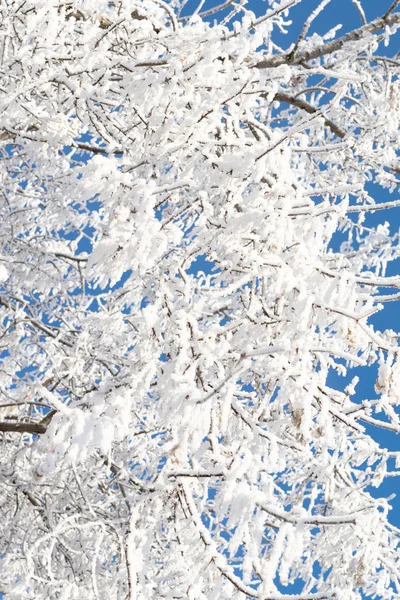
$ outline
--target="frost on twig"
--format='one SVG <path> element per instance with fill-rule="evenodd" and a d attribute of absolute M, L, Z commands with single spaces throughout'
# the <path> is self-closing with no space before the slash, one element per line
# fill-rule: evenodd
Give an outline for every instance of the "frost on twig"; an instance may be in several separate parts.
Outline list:
<path fill-rule="evenodd" d="M 380 48 L 395 35 L 400 23 L 397 1 L 383 8 L 381 16 L 369 23 L 366 2 L 355 0 L 356 28 L 341 36 L 336 22 L 326 31 L 310 33 L 328 2 L 323 0 L 308 14 L 297 40 L 289 33 L 295 11 L 308 3 L 295 0 L 269 2 L 264 14 L 256 16 L 244 2 L 186 3 L 182 0 L 70 1 L 0 2 L 0 396 L 1 476 L 0 588 L 6 598 L 247 600 L 363 600 L 368 597 L 395 600 L 399 597 L 399 530 L 392 524 L 391 502 L 378 486 L 400 475 L 400 455 L 374 440 L 376 429 L 390 436 L 399 432 L 400 365 L 397 327 L 379 332 L 376 315 L 399 301 L 399 236 L 385 220 L 398 210 L 399 161 L 399 60 Z M 375 388 L 361 394 L 363 377 L 377 367 Z"/>

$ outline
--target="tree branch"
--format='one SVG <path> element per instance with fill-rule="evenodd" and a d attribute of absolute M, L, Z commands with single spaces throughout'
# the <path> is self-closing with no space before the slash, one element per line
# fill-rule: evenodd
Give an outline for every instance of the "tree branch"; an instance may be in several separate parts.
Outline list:
<path fill-rule="evenodd" d="M 297 97 L 294 97 L 280 92 L 275 95 L 274 100 L 287 103 L 307 112 L 307 113 L 312 114 L 316 113 L 317 109 L 307 102 Z M 325 121 L 325 125 L 334 133 L 340 138 L 342 139 L 346 136 L 346 132 L 341 129 L 330 119 L 326 118 Z"/>
<path fill-rule="evenodd" d="M 18 433 L 39 434 L 44 434 L 47 430 L 48 425 L 41 422 L 36 423 L 14 422 L 0 422 L 0 432 Z"/>
<path fill-rule="evenodd" d="M 395 9 L 399 4 L 400 2 L 400 0 L 394 0 L 394 1 L 387 11 L 383 17 L 384 19 L 388 17 Z"/>
<path fill-rule="evenodd" d="M 290 64 L 295 65 L 331 54 L 340 50 L 349 42 L 361 40 L 367 33 L 374 33 L 381 30 L 390 25 L 396 25 L 400 23 L 400 13 L 391 14 L 390 10 L 385 15 L 374 20 L 370 23 L 352 31 L 337 39 L 313 48 L 309 50 L 306 49 L 294 55 L 290 53 L 269 57 L 253 65 L 253 68 L 263 69 L 264 68 L 274 68 L 284 64 Z"/>
<path fill-rule="evenodd" d="M 258 505 L 261 510 L 285 522 L 293 524 L 305 524 L 318 526 L 333 525 L 340 525 L 351 524 L 355 525 L 356 521 L 354 515 L 320 516 L 304 516 L 306 517 L 298 516 L 294 516 L 284 511 L 278 510 L 270 506 Z"/>

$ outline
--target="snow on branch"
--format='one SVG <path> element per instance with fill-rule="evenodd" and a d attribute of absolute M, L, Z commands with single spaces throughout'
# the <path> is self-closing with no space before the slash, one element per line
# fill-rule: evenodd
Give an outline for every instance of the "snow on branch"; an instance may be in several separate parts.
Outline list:
<path fill-rule="evenodd" d="M 400 139 L 400 63 L 394 47 L 400 25 L 399 2 L 383 2 L 380 16 L 370 22 L 365 0 L 353 0 L 355 17 L 342 36 L 328 0 L 320 0 L 310 11 L 302 0 L 278 0 L 263 8 L 251 2 L 164 0 L 41 0 L 0 2 L 0 505 L 3 511 L 0 538 L 0 589 L 6 598 L 76 599 L 301 600 L 399 600 L 399 529 L 393 524 L 392 497 L 380 485 L 395 482 L 400 472 L 399 453 L 388 447 L 400 430 L 400 358 L 398 322 L 390 311 L 400 299 L 399 234 L 396 229 Z"/>

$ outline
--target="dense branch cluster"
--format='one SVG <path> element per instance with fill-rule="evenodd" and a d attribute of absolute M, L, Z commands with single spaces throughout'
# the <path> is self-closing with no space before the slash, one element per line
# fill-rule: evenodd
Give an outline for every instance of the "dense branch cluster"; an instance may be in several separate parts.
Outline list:
<path fill-rule="evenodd" d="M 400 597 L 399 531 L 389 520 L 390 501 L 370 492 L 388 476 L 398 475 L 399 454 L 380 447 L 370 434 L 376 426 L 398 433 L 400 392 L 399 344 L 395 330 L 376 331 L 370 318 L 388 302 L 400 299 L 400 276 L 386 276 L 386 267 L 400 255 L 398 240 L 384 220 L 375 226 L 364 219 L 372 210 L 380 215 L 400 205 L 387 194 L 398 189 L 399 177 L 400 62 L 385 46 L 400 26 L 397 2 L 370 23 L 359 1 L 360 27 L 342 35 L 336 26 L 325 34 L 310 33 L 311 24 L 328 3 L 324 0 L 307 20 L 297 42 L 281 47 L 293 8 L 303 0 L 284 0 L 270 4 L 260 18 L 235 1 L 188 15 L 183 2 L 156 0 L 1 0 L 0 5 L 0 387 L 1 477 L 0 589 L 8 598 L 63 599 L 160 599 L 359 600 L 367 596 L 393 600 Z M 352 367 L 368 368 L 377 363 L 376 397 L 359 401 Z"/>

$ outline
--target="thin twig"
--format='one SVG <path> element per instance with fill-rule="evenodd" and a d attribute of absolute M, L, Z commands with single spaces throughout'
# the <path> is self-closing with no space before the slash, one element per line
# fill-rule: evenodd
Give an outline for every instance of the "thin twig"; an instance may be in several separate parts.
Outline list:
<path fill-rule="evenodd" d="M 363 9 L 360 0 L 352 0 L 353 3 L 357 9 L 360 15 L 360 16 L 364 26 L 365 25 L 367 24 L 367 21 L 364 10 Z"/>

